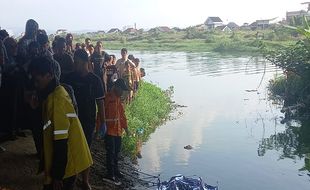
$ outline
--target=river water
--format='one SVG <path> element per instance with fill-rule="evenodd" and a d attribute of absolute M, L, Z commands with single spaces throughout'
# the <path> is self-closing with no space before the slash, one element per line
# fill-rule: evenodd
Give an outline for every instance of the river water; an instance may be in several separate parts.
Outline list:
<path fill-rule="evenodd" d="M 189 176 L 196 175 L 202 177 L 205 182 L 212 185 L 218 184 L 221 190 L 289 190 L 294 189 L 303 190 L 310 189 L 309 162 L 307 170 L 301 170 L 307 163 L 304 152 L 298 150 L 299 141 L 298 134 L 292 133 L 288 124 L 280 124 L 283 117 L 280 106 L 268 100 L 268 92 L 266 88 L 269 80 L 273 78 L 275 74 L 280 74 L 281 70 L 260 58 L 239 57 L 207 53 L 159 52 L 130 52 L 142 60 L 142 66 L 146 69 L 147 75 L 144 79 L 166 89 L 170 86 L 174 86 L 173 100 L 178 104 L 186 106 L 177 110 L 183 114 L 176 119 L 168 122 L 161 126 L 151 135 L 149 140 L 142 147 L 142 159 L 139 159 L 139 168 L 143 171 L 155 175 L 160 174 L 161 180 L 169 180 L 171 176 L 178 174 Z M 190 151 L 183 148 L 188 144 L 194 148 Z M 310 140 L 310 135 L 303 138 Z"/>

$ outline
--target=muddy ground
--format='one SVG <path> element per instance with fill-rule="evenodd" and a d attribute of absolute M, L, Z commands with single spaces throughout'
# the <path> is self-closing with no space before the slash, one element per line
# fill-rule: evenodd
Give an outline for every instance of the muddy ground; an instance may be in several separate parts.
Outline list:
<path fill-rule="evenodd" d="M 37 173 L 39 161 L 36 156 L 35 146 L 30 133 L 28 133 L 26 137 L 20 137 L 14 141 L 8 141 L 0 144 L 3 147 L 7 150 L 4 152 L 0 152 L 0 190 L 8 189 L 13 190 L 38 190 L 42 189 L 43 176 L 42 174 L 38 175 Z M 138 179 L 139 176 L 135 166 L 129 158 L 125 157 L 121 157 L 120 162 L 120 169 L 125 174 L 125 178 L 121 180 L 123 184 L 119 187 L 111 184 L 104 183 L 101 178 L 106 174 L 105 161 L 105 154 L 104 141 L 96 141 L 94 140 L 91 148 L 94 164 L 91 169 L 91 173 L 90 182 L 93 190 L 102 190 L 111 189 L 115 190 L 124 189 L 147 189 Z M 77 180 L 77 184 L 75 190 L 81 190 L 78 186 L 80 180 Z"/>

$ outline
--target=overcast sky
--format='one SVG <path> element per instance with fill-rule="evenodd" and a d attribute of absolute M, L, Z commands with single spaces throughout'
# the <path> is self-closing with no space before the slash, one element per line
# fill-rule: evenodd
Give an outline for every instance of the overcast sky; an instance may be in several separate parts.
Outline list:
<path fill-rule="evenodd" d="M 240 25 L 246 22 L 250 23 L 258 19 L 267 19 L 277 17 L 284 18 L 286 11 L 290 11 L 306 9 L 307 5 L 301 5 L 302 0 L 1 0 L 0 7 L 0 27 L 9 29 L 18 27 L 23 29 L 27 19 L 32 18 L 38 22 L 41 28 L 48 30 L 55 30 L 61 28 L 68 29 L 69 31 L 86 30 L 107 30 L 113 27 L 123 29 L 124 26 L 133 26 L 135 22 L 138 28 L 151 28 L 157 26 L 170 26 L 185 27 L 200 24 L 204 22 L 208 16 L 219 16 L 225 23 L 233 21 Z"/>

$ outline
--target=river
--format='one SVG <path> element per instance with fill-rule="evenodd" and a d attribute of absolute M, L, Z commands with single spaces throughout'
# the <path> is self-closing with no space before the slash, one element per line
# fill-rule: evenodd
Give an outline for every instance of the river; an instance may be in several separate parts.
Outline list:
<path fill-rule="evenodd" d="M 305 190 L 310 188 L 309 166 L 306 170 L 301 170 L 309 160 L 305 159 L 305 154 L 293 146 L 301 144 L 297 134 L 290 135 L 291 126 L 297 123 L 285 124 L 280 123 L 284 116 L 280 111 L 281 106 L 268 99 L 267 82 L 277 74 L 281 74 L 281 70 L 260 58 L 253 58 L 245 56 L 232 56 L 209 53 L 155 52 L 130 52 L 141 59 L 142 66 L 146 69 L 147 75 L 144 80 L 150 81 L 164 89 L 173 86 L 174 90 L 173 100 L 178 104 L 186 106 L 177 110 L 183 114 L 176 119 L 168 122 L 158 128 L 142 146 L 142 159 L 139 159 L 138 166 L 142 171 L 155 175 L 160 174 L 161 180 L 169 180 L 171 176 L 178 174 L 189 176 L 196 175 L 202 177 L 205 182 L 212 185 L 218 184 L 221 190 L 281 190 L 289 190 L 294 189 Z M 190 151 L 183 148 L 188 144 L 194 148 Z M 303 138 L 310 140 L 310 135 Z"/>

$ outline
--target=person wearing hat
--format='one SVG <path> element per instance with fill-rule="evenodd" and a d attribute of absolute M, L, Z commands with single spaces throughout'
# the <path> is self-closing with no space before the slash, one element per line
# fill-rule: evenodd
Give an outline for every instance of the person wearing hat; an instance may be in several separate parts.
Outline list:
<path fill-rule="evenodd" d="M 129 90 L 126 85 L 123 79 L 117 79 L 113 84 L 111 91 L 106 94 L 105 101 L 105 106 L 106 104 L 105 110 L 106 122 L 107 130 L 106 141 L 107 171 L 108 169 L 107 176 L 102 180 L 112 183 L 116 185 L 121 185 L 119 179 L 123 177 L 123 175 L 120 171 L 118 165 L 118 156 L 121 149 L 121 144 L 123 129 L 126 131 L 127 135 L 129 135 L 128 127 L 124 109 L 123 105 L 121 101 L 121 98 L 123 91 L 127 91 Z"/>

